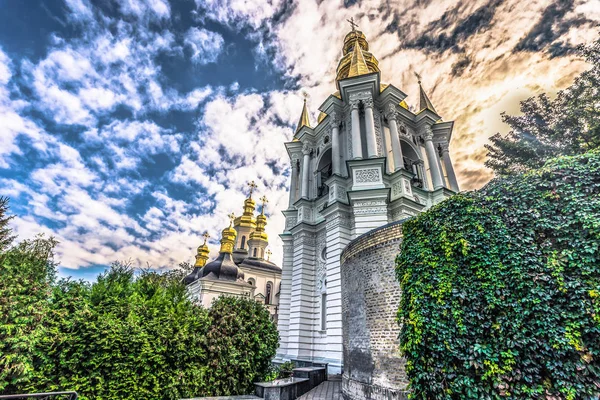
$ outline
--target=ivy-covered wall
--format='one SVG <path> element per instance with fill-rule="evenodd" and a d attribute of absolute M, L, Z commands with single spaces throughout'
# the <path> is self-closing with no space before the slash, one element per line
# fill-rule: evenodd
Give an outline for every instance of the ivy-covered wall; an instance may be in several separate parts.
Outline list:
<path fill-rule="evenodd" d="M 398 315 L 401 326 L 400 341 L 414 398 L 429 399 L 543 398 L 580 399 L 598 395 L 600 389 L 600 151 L 595 151 L 580 156 L 559 158 L 534 171 L 510 178 L 494 180 L 481 190 L 457 195 L 404 224 L 404 240 L 397 261 L 397 274 L 403 293 Z"/>

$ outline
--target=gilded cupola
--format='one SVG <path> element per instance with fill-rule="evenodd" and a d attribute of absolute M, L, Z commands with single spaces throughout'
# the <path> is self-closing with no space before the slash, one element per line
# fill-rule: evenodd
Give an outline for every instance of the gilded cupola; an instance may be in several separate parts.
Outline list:
<path fill-rule="evenodd" d="M 195 257 L 196 261 L 194 266 L 197 267 L 203 267 L 206 263 L 209 257 L 209 249 L 207 243 L 208 238 L 210 238 L 210 235 L 206 231 L 203 236 L 204 238 L 204 243 L 198 247 L 196 256 Z"/>
<path fill-rule="evenodd" d="M 373 54 L 369 52 L 369 45 L 363 32 L 356 30 L 352 24 L 352 31 L 347 34 L 344 39 L 343 51 L 343 55 L 338 65 L 337 69 L 336 82 L 347 78 L 380 71 L 378 65 L 378 61 Z"/>

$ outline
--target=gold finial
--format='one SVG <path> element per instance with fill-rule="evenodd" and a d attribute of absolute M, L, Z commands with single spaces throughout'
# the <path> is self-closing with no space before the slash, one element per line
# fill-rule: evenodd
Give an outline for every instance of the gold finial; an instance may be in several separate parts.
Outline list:
<path fill-rule="evenodd" d="M 270 249 L 266 252 L 268 259 L 267 257 L 267 261 L 270 261 L 270 257 L 272 254 L 272 253 Z"/>
<path fill-rule="evenodd" d="M 206 244 L 208 239 L 210 238 L 210 236 L 208 232 L 206 230 L 205 232 L 202 236 L 204 239 L 204 243 L 202 244 Z"/>
<path fill-rule="evenodd" d="M 262 210 L 261 214 L 264 215 L 265 207 L 266 203 L 268 203 L 268 200 L 264 194 L 259 200 L 263 201 L 262 202 Z"/>
<path fill-rule="evenodd" d="M 311 128 L 309 115 L 306 101 L 308 97 L 308 93 L 305 91 L 302 92 L 304 98 L 303 105 L 303 106 L 300 118 L 296 129 L 296 133 L 304 126 Z"/>
<path fill-rule="evenodd" d="M 355 29 L 358 25 L 354 22 L 354 18 L 352 16 L 350 20 L 347 20 L 347 22 L 349 22 L 351 26 L 352 32 L 354 32 L 357 30 Z"/>
<path fill-rule="evenodd" d="M 254 181 L 248 182 L 248 184 L 250 188 L 249 198 L 252 198 L 253 191 L 257 188 L 257 186 Z"/>
<path fill-rule="evenodd" d="M 235 215 L 236 214 L 232 213 L 228 215 L 228 217 L 230 220 L 230 228 L 231 228 L 235 219 Z"/>

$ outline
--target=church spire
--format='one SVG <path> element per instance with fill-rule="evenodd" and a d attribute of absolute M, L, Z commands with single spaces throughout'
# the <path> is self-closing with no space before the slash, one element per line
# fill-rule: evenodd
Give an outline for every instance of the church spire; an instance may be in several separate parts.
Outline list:
<path fill-rule="evenodd" d="M 347 76 L 348 78 L 362 75 L 370 73 L 369 69 L 366 63 L 361 47 L 358 43 L 354 46 L 350 63 L 350 67 Z"/>
<path fill-rule="evenodd" d="M 421 76 L 417 73 L 415 71 L 415 75 L 416 75 L 418 79 L 419 89 L 420 93 L 419 94 L 420 99 L 419 108 L 419 112 L 425 109 L 428 109 L 436 114 L 438 114 L 437 113 L 432 103 L 425 92 L 422 86 L 421 81 Z"/>
<path fill-rule="evenodd" d="M 303 108 L 301 114 L 299 121 L 297 126 L 296 133 L 304 126 L 306 126 L 309 128 L 311 128 L 309 115 L 306 102 L 306 98 L 304 98 Z"/>

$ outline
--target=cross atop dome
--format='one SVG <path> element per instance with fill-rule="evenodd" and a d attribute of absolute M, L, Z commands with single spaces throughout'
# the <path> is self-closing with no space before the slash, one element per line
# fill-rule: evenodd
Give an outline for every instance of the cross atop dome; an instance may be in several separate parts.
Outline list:
<path fill-rule="evenodd" d="M 346 22 L 349 22 L 351 26 L 352 32 L 354 32 L 357 30 L 355 29 L 358 25 L 354 22 L 354 18 L 352 17 Z"/>
<path fill-rule="evenodd" d="M 265 207 L 266 203 L 268 203 L 268 200 L 266 196 L 264 195 L 259 199 L 262 203 L 262 209 L 261 214 L 264 215 Z"/>
<path fill-rule="evenodd" d="M 250 187 L 249 197 L 248 198 L 252 199 L 252 195 L 254 191 L 257 187 L 257 186 L 254 181 L 251 181 L 250 183 L 249 181 L 247 185 Z"/>

